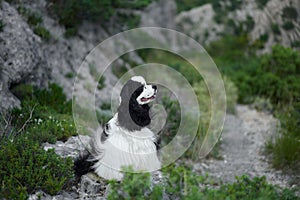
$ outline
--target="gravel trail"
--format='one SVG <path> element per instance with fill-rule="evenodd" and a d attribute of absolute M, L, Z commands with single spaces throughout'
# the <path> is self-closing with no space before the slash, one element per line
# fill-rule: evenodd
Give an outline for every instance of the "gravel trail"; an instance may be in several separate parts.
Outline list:
<path fill-rule="evenodd" d="M 207 173 L 212 177 L 220 180 L 223 182 L 231 182 L 235 181 L 235 176 L 240 176 L 245 174 L 251 177 L 260 176 L 266 176 L 268 182 L 283 187 L 294 187 L 296 186 L 289 175 L 284 174 L 280 171 L 273 169 L 267 158 L 263 153 L 265 144 L 271 136 L 275 134 L 278 121 L 270 114 L 252 109 L 248 106 L 238 105 L 236 111 L 236 115 L 227 115 L 222 136 L 222 142 L 220 146 L 220 152 L 222 159 L 206 159 L 194 165 L 194 170 Z"/>

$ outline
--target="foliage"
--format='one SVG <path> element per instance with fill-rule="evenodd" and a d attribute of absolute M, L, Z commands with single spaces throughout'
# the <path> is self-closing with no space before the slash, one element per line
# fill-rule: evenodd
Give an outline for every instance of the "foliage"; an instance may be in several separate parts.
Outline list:
<path fill-rule="evenodd" d="M 209 0 L 176 0 L 177 10 L 178 13 L 184 11 L 189 10 L 196 7 L 203 5 L 210 2 Z"/>
<path fill-rule="evenodd" d="M 100 106 L 100 110 L 97 110 L 96 113 L 98 121 L 101 125 L 103 125 L 109 121 L 113 116 L 113 114 L 111 110 L 111 103 L 105 102 Z"/>
<path fill-rule="evenodd" d="M 175 136 L 178 130 L 180 123 L 181 120 L 180 115 L 181 115 L 179 102 L 175 100 L 170 99 L 170 97 L 164 96 L 161 100 L 160 104 L 162 104 L 167 114 L 166 124 L 162 130 L 161 133 L 161 145 L 164 146 L 168 144 Z"/>
<path fill-rule="evenodd" d="M 299 139 L 295 131 L 299 130 L 299 124 L 296 123 L 298 119 L 292 112 L 291 106 L 295 107 L 294 102 L 300 97 L 300 56 L 298 52 L 280 45 L 274 45 L 271 53 L 258 56 L 254 53 L 258 46 L 248 44 L 247 40 L 242 40 L 238 37 L 225 36 L 220 40 L 212 43 L 208 48 L 209 51 L 222 72 L 232 80 L 238 88 L 238 103 L 254 103 L 254 106 L 258 107 L 263 110 L 267 109 L 275 112 L 279 116 L 282 125 L 280 134 L 268 145 L 274 161 L 274 165 L 278 167 L 289 166 L 295 166 L 300 160 L 298 156 L 299 152 L 298 143 Z M 259 99 L 267 99 L 268 102 L 259 103 Z"/>
<path fill-rule="evenodd" d="M 129 70 L 125 67 L 127 66 L 121 65 L 123 66 L 113 66 L 112 69 L 112 73 L 118 78 L 120 78 Z"/>
<path fill-rule="evenodd" d="M 47 41 L 51 38 L 51 34 L 50 33 L 45 27 L 41 25 L 43 21 L 43 20 L 40 14 L 36 13 L 29 9 L 21 6 L 18 7 L 18 12 L 26 19 L 28 23 L 33 29 L 33 31 L 34 33 Z"/>
<path fill-rule="evenodd" d="M 279 24 L 271 24 L 271 28 L 274 34 L 279 35 L 281 34 L 280 29 L 278 25 Z"/>
<path fill-rule="evenodd" d="M 132 1 L 110 0 L 100 0 L 102 1 L 94 0 L 87 1 L 85 0 L 80 0 L 76 1 L 70 0 L 49 0 L 50 8 L 54 14 L 58 17 L 60 24 L 65 25 L 66 29 L 65 35 L 69 37 L 76 34 L 78 25 L 80 25 L 83 21 L 87 21 L 99 23 L 102 23 L 107 20 L 114 15 L 116 15 L 118 9 L 124 8 L 129 9 L 141 9 L 145 7 L 153 1 L 151 0 L 138 0 Z M 136 19 L 132 21 L 129 15 L 127 19 L 131 20 L 128 26 L 131 27 L 136 25 Z M 124 14 L 121 18 L 122 19 L 124 18 Z"/>
<path fill-rule="evenodd" d="M 294 27 L 294 25 L 292 21 L 288 21 L 284 22 L 284 24 L 282 26 L 282 28 L 288 31 L 288 30 L 292 30 Z"/>
<path fill-rule="evenodd" d="M 4 22 L 1 20 L 0 21 L 0 32 L 2 32 L 5 26 Z"/>
<path fill-rule="evenodd" d="M 71 113 L 72 113 L 71 101 L 67 101 L 64 93 L 63 92 L 62 88 L 53 83 L 49 85 L 48 89 L 43 89 L 41 90 L 25 84 L 21 84 L 14 87 L 12 91 L 21 101 L 21 108 L 16 108 L 12 110 L 13 121 L 12 121 L 16 129 L 20 132 L 24 132 L 28 134 L 33 140 L 39 143 L 42 143 L 47 141 L 53 143 L 57 140 L 65 140 L 72 135 L 74 135 L 77 133 L 72 117 Z"/>
<path fill-rule="evenodd" d="M 280 114 L 281 123 L 281 127 L 280 134 L 272 141 L 270 141 L 267 147 L 269 151 L 273 152 L 273 163 L 275 167 L 279 168 L 283 168 L 286 166 L 291 166 L 295 168 L 300 166 L 300 129 L 300 103 L 299 99 L 293 102 L 287 113 Z"/>
<path fill-rule="evenodd" d="M 37 143 L 32 140 L 25 134 L 14 138 L 14 137 L 8 140 L 1 140 L 0 147 L 0 180 L 2 180 L 0 190 L 0 198 L 13 199 L 26 199 L 29 194 L 41 189 L 47 193 L 53 195 L 60 191 L 68 179 L 70 179 L 73 175 L 71 159 L 63 159 L 56 155 L 54 150 L 43 151 Z"/>
<path fill-rule="evenodd" d="M 194 67 L 194 66 L 180 56 L 170 52 L 162 50 L 152 49 L 144 49 L 142 50 L 138 50 L 137 52 L 143 59 L 146 63 L 158 63 L 170 66 L 171 67 L 182 74 L 189 82 L 191 84 L 195 83 L 203 79 L 202 78 L 202 77 Z"/>
<path fill-rule="evenodd" d="M 101 76 L 98 82 L 97 89 L 101 90 L 102 89 L 105 87 L 105 77 L 103 76 Z"/>
<path fill-rule="evenodd" d="M 244 199 L 248 200 L 257 199 L 275 200 L 284 199 L 296 200 L 297 198 L 295 194 L 292 190 L 286 189 L 283 190 L 267 183 L 266 178 L 264 177 L 256 177 L 252 179 L 245 175 L 236 178 L 235 183 L 224 184 L 217 188 L 210 187 L 207 185 L 218 185 L 218 183 L 212 181 L 206 176 L 200 176 L 192 172 L 191 168 L 187 166 L 174 164 L 163 169 L 163 171 L 165 178 L 161 183 L 151 185 L 150 180 L 150 173 L 126 173 L 123 181 L 119 183 L 115 181 L 111 181 L 111 190 L 107 199 L 163 199 L 163 197 L 167 197 L 170 199 L 184 199 L 188 200 L 193 199 L 205 199 L 209 200 L 220 199 Z"/>
<path fill-rule="evenodd" d="M 38 25 L 34 27 L 33 31 L 34 33 L 47 41 L 50 40 L 51 36 L 50 32 L 44 27 L 40 25 Z"/>
<path fill-rule="evenodd" d="M 73 72 L 67 72 L 65 75 L 65 77 L 70 79 L 73 78 L 75 77 L 73 76 L 75 76 Z"/>
<path fill-rule="evenodd" d="M 258 8 L 263 9 L 268 2 L 270 0 L 255 0 L 256 4 L 257 4 Z"/>
<path fill-rule="evenodd" d="M 292 20 L 296 20 L 298 16 L 298 13 L 295 7 L 289 6 L 284 8 L 283 8 L 282 12 L 283 12 L 282 16 L 285 18 L 292 19 Z"/>
<path fill-rule="evenodd" d="M 162 196 L 162 187 L 157 185 L 152 188 L 151 189 L 151 184 L 150 173 L 136 173 L 131 169 L 133 168 L 129 168 L 125 170 L 130 172 L 126 172 L 124 178 L 121 183 L 115 182 L 117 181 L 112 181 L 110 182 L 111 190 L 108 197 L 109 200 L 118 199 L 122 200 L 123 199 L 141 199 L 139 200 L 145 199 L 145 195 L 148 196 L 147 199 L 160 199 Z"/>

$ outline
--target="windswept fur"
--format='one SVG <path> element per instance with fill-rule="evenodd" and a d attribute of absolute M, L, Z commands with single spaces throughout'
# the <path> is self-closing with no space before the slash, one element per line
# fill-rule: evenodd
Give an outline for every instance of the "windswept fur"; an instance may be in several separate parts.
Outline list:
<path fill-rule="evenodd" d="M 147 126 L 151 123 L 151 119 L 149 115 L 150 106 L 147 104 L 155 98 L 157 89 L 155 85 L 147 85 L 143 77 L 137 76 L 128 81 L 123 87 L 120 95 L 121 101 L 117 111 L 118 111 L 110 121 L 103 126 L 103 131 L 99 131 L 92 136 L 91 143 L 93 158 L 87 161 L 94 164 L 92 165 L 86 164 L 87 167 L 91 168 L 100 176 L 107 179 L 114 179 L 121 180 L 123 176 L 121 172 L 122 167 L 128 166 L 132 166 L 134 170 L 138 170 L 151 171 L 159 169 L 161 164 L 157 156 L 157 151 L 156 147 L 157 141 L 156 135 Z"/>

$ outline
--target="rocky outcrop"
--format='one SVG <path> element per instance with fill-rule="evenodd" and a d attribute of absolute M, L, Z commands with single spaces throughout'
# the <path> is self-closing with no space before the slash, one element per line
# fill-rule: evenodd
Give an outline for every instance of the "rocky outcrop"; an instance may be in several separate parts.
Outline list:
<path fill-rule="evenodd" d="M 257 40 L 263 38 L 263 46 L 258 53 L 263 53 L 271 51 L 271 46 L 275 43 L 279 43 L 285 46 L 300 48 L 300 2 L 297 0 L 289 0 L 285 1 L 275 0 L 269 0 L 265 6 L 263 7 L 258 6 L 255 0 L 250 0 L 248 1 L 243 1 L 239 8 L 232 11 L 228 10 L 225 13 L 222 17 L 224 21 L 232 19 L 236 26 L 241 25 L 247 21 L 251 23 L 253 22 L 253 26 L 249 31 L 250 39 L 253 43 Z M 217 24 L 213 18 L 216 14 L 210 3 L 179 14 L 176 18 L 176 25 L 178 29 L 191 36 L 202 44 L 206 45 L 210 42 L 218 39 L 219 35 L 223 34 L 230 28 L 228 24 Z M 294 19 L 284 17 L 283 11 L 289 7 L 295 9 L 298 14 Z M 287 22 L 292 24 L 290 29 L 284 27 Z M 298 42 L 298 47 L 294 45 Z"/>
<path fill-rule="evenodd" d="M 217 24 L 214 20 L 215 13 L 211 4 L 207 4 L 200 7 L 192 9 L 192 10 L 180 13 L 175 19 L 176 24 L 177 28 L 190 36 L 201 43 L 202 45 L 206 45 L 220 37 L 218 34 L 224 30 L 224 26 L 222 25 Z"/>
<path fill-rule="evenodd" d="M 3 0 L 0 9 L 0 18 L 4 26 L 2 31 L 0 31 L 0 103 L 0 107 L 6 108 L 11 108 L 19 105 L 19 100 L 14 95 L 10 93 L 10 87 L 23 82 L 29 82 L 41 86 L 47 84 L 50 73 L 43 50 L 41 48 L 42 42 L 40 38 L 33 33 L 26 21 L 25 22 L 14 7 L 4 1 Z"/>

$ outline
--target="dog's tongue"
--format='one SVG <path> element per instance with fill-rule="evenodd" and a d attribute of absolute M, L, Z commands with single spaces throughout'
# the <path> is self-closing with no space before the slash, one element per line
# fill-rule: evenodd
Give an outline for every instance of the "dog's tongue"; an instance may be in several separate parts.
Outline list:
<path fill-rule="evenodd" d="M 155 95 L 152 96 L 148 98 L 144 98 L 146 97 L 141 98 L 141 101 L 144 102 L 155 98 Z"/>

